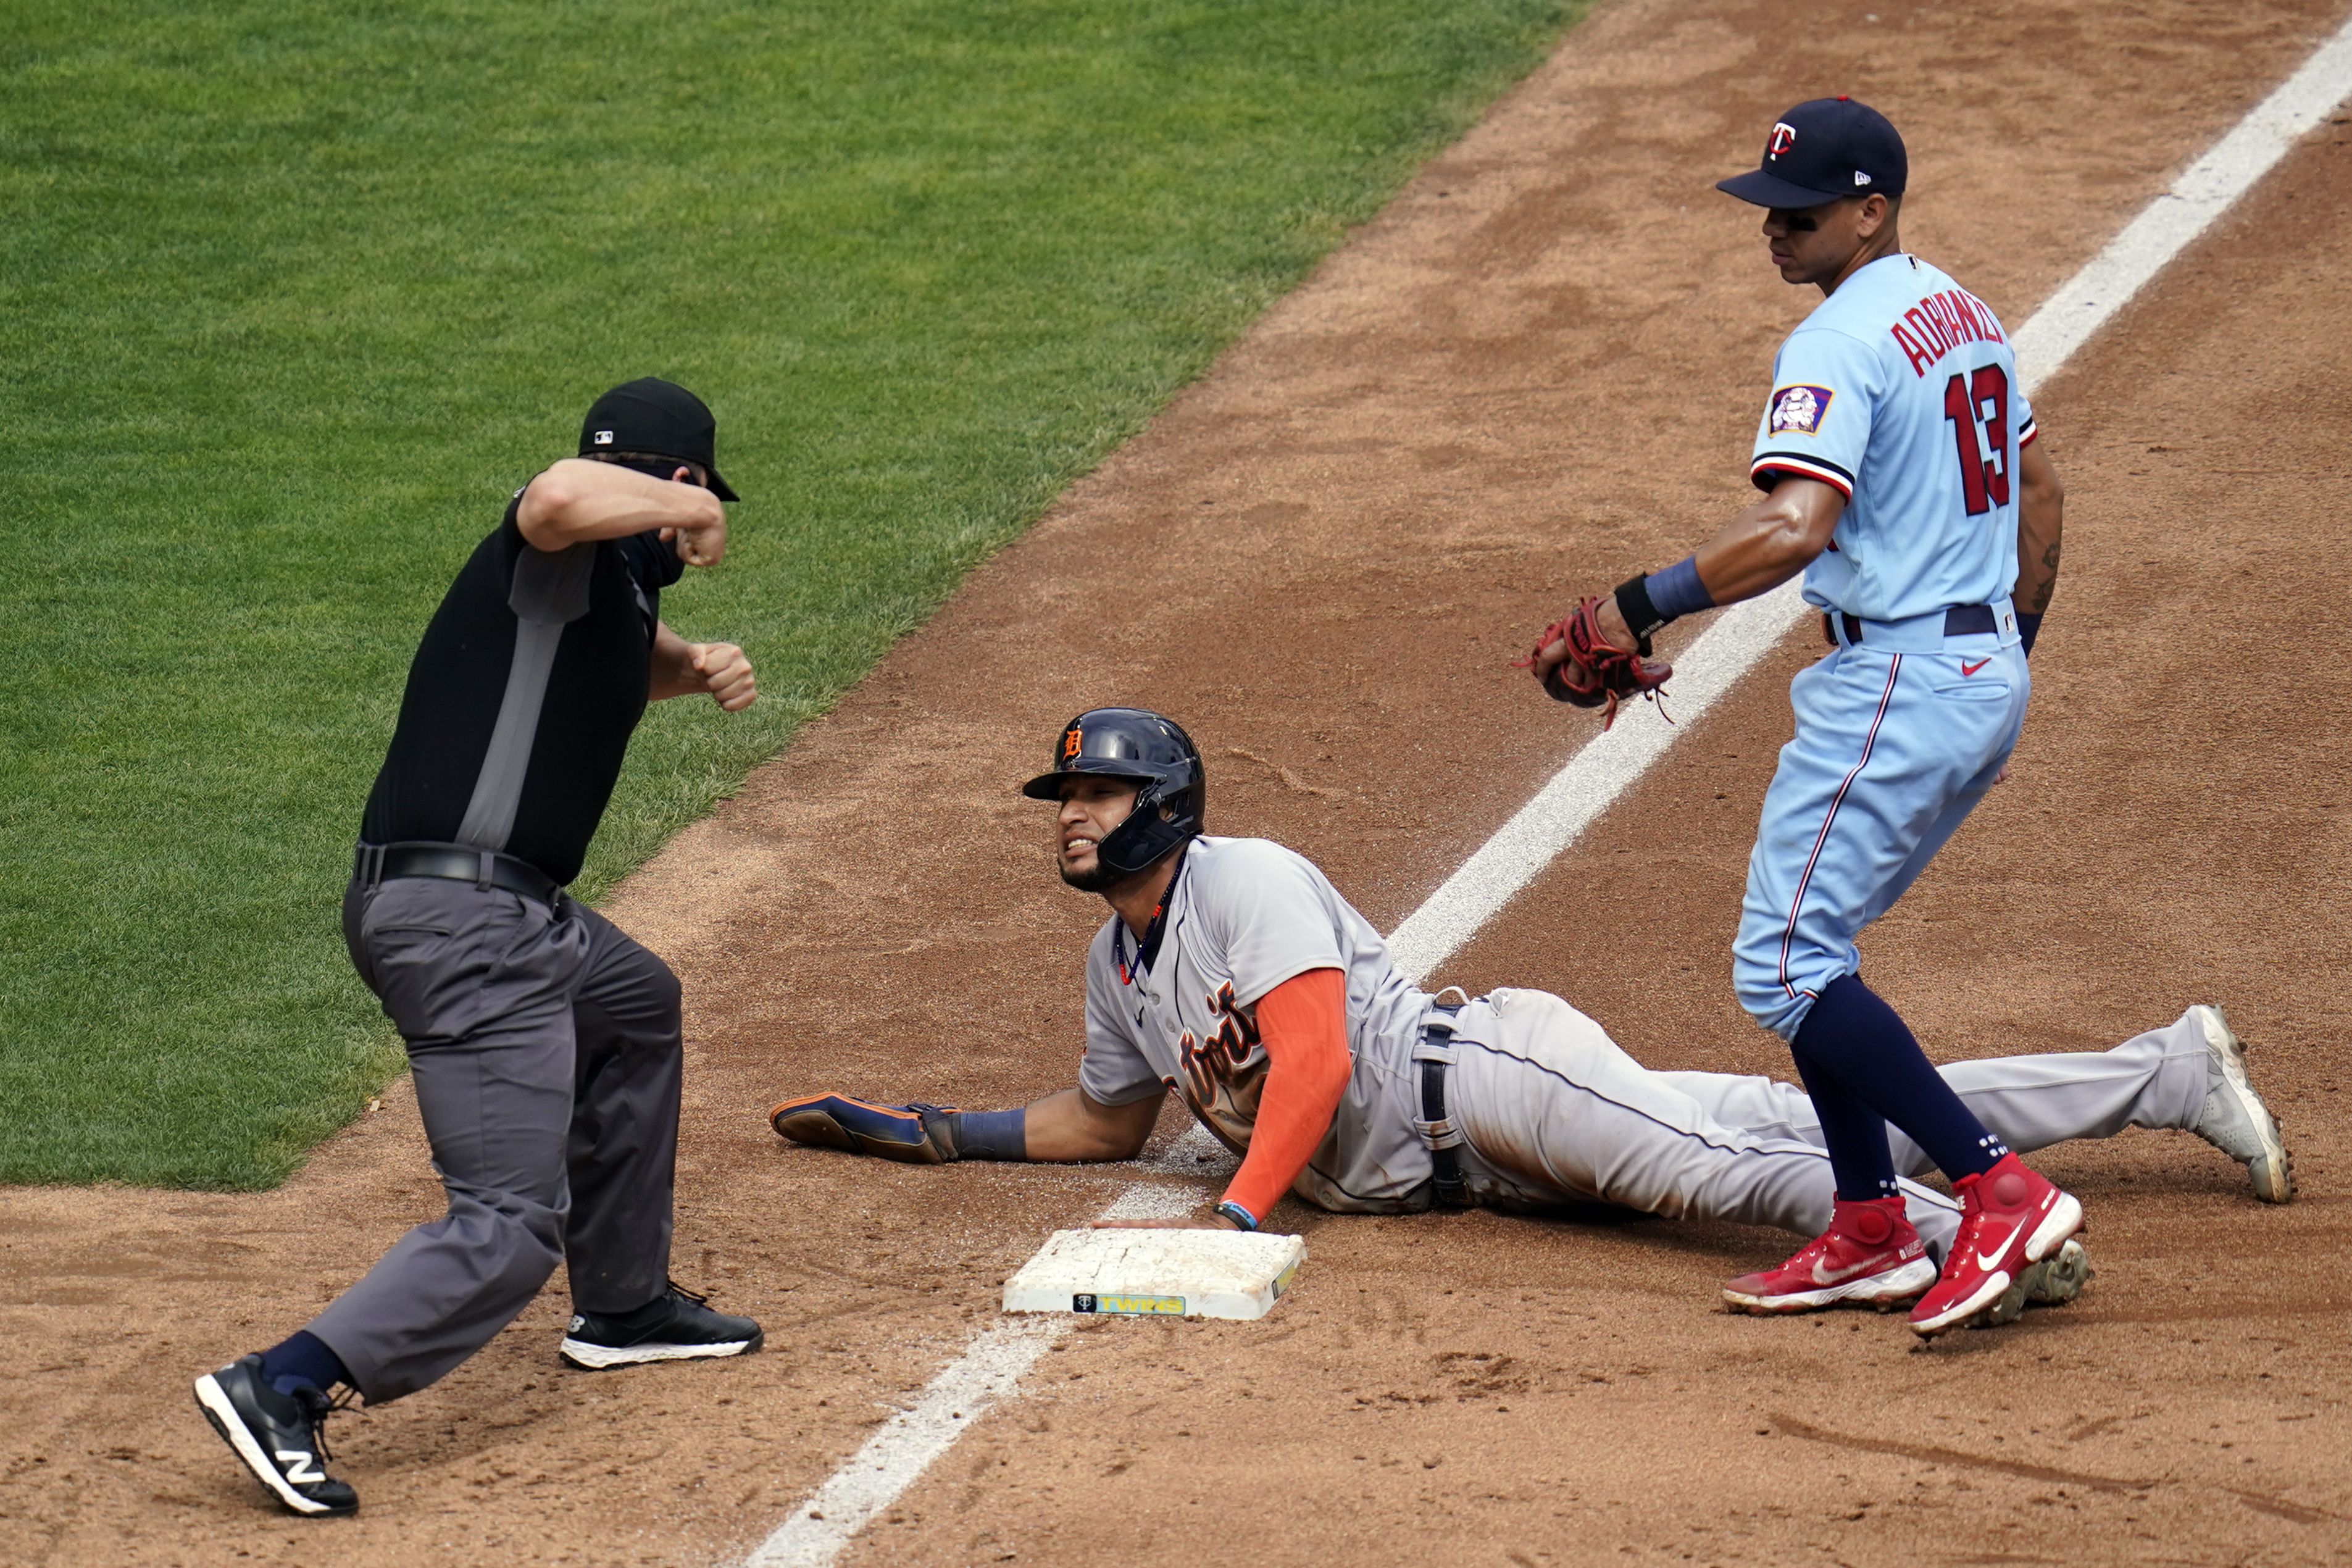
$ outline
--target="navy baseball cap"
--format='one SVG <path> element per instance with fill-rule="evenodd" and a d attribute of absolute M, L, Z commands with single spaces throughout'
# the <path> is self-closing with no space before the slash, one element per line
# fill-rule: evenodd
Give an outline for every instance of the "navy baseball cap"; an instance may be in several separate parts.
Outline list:
<path fill-rule="evenodd" d="M 604 453 L 635 452 L 699 466 L 709 476 L 710 490 L 723 502 L 740 500 L 715 466 L 715 418 L 707 405 L 688 389 L 660 378 L 644 377 L 612 389 L 596 400 L 583 422 L 578 451 L 583 458 Z"/>
<path fill-rule="evenodd" d="M 1791 108 L 1771 127 L 1759 169 L 1720 181 L 1715 187 L 1744 201 L 1768 208 L 1804 209 L 1843 197 L 1876 194 L 1901 196 L 1907 182 L 1907 158 L 1900 135 L 1885 117 L 1868 106 L 1843 96 L 1809 101 Z"/>

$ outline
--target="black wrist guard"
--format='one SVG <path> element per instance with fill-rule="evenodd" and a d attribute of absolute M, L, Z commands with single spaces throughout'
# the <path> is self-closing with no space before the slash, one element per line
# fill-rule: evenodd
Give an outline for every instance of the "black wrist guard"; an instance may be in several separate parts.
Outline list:
<path fill-rule="evenodd" d="M 1638 574 L 1613 590 L 1617 607 L 1635 638 L 1637 654 L 1645 658 L 1652 653 L 1651 636 L 1667 622 L 1654 608 L 1648 588 L 1646 574 Z"/>
<path fill-rule="evenodd" d="M 959 1134 L 960 1113 L 923 1102 L 911 1102 L 906 1107 L 919 1117 L 925 1136 L 940 1157 L 940 1163 L 954 1163 L 962 1157 Z"/>

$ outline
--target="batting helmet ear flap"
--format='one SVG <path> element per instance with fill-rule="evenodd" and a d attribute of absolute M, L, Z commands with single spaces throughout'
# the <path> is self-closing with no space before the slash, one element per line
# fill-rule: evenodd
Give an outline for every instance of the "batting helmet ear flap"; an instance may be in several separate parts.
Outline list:
<path fill-rule="evenodd" d="M 1099 864 L 1118 877 L 1146 869 L 1202 831 L 1205 799 L 1204 772 L 1198 749 L 1181 727 L 1159 713 L 1136 709 L 1105 708 L 1081 713 L 1056 733 L 1052 768 L 1025 784 L 1023 794 L 1043 800 L 1059 799 L 1062 777 L 1070 774 L 1093 774 L 1127 780 L 1139 786 L 1130 816 L 1096 847 Z"/>

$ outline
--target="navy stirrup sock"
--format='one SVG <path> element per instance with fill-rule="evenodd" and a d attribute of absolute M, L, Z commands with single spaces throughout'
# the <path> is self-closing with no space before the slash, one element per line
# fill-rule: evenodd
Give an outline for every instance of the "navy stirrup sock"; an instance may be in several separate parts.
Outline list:
<path fill-rule="evenodd" d="M 1846 1102 L 1854 1100 L 1908 1134 L 1948 1177 L 1956 1179 L 1986 1172 L 2010 1150 L 1988 1131 L 1934 1068 L 1898 1015 L 1855 975 L 1848 973 L 1823 988 L 1791 1042 L 1801 1072 L 1822 1114 L 1843 1196 L 1846 1176 L 1836 1149 L 1843 1128 L 1832 1124 L 1832 1115 L 1850 1116 Z M 1825 1105 L 1814 1087 L 1815 1073 L 1833 1080 L 1832 1105 Z M 1877 1136 L 1878 1158 L 1887 1159 L 1883 1127 Z"/>
<path fill-rule="evenodd" d="M 1822 1129 L 1840 1200 L 1864 1203 L 1898 1194 L 1884 1120 L 1843 1087 L 1832 1072 L 1812 1060 L 1802 1047 L 1791 1045 L 1794 1061 Z"/>
<path fill-rule="evenodd" d="M 261 1377 L 280 1394 L 291 1394 L 297 1385 L 307 1385 L 325 1394 L 338 1384 L 351 1383 L 350 1372 L 333 1351 L 306 1329 L 262 1353 Z"/>

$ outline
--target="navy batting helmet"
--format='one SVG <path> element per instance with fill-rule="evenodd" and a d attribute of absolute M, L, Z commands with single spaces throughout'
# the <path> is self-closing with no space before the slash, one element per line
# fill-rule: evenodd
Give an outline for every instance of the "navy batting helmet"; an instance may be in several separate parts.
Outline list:
<path fill-rule="evenodd" d="M 1023 794 L 1037 800 L 1059 800 L 1062 778 L 1074 774 L 1099 775 L 1133 782 L 1140 788 L 1132 814 L 1097 846 L 1097 862 L 1118 877 L 1148 868 L 1202 831 L 1206 782 L 1199 751 L 1181 727 L 1160 714 L 1138 709 L 1112 707 L 1087 710 L 1070 721 L 1056 736 L 1053 767 L 1024 784 Z"/>

